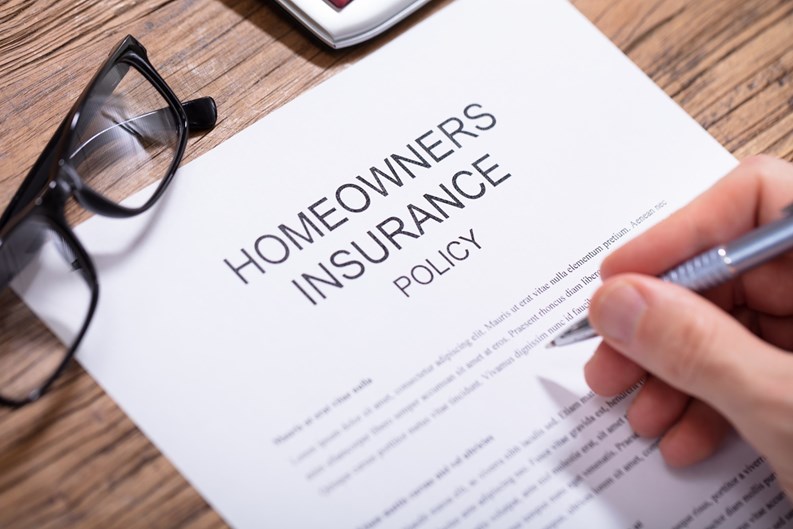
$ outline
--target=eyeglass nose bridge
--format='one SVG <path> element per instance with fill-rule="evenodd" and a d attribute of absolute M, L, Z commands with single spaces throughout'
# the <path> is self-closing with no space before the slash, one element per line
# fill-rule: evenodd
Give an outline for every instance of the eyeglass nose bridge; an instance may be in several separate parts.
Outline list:
<path fill-rule="evenodd" d="M 139 214 L 146 207 L 134 209 L 125 207 L 113 202 L 83 183 L 82 179 L 73 166 L 68 163 L 61 162 L 59 176 L 50 185 L 51 189 L 62 203 L 70 196 L 74 196 L 75 200 L 86 209 L 96 214 L 113 218 L 127 218 Z M 55 188 L 51 187 L 55 183 Z"/>

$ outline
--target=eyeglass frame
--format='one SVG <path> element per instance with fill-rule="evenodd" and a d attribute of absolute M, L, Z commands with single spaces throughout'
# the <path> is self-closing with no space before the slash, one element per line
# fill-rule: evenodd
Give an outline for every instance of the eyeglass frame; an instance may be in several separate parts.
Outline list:
<path fill-rule="evenodd" d="M 0 395 L 0 406 L 18 408 L 35 401 L 47 392 L 72 359 L 93 317 L 98 302 L 99 286 L 96 270 L 92 260 L 66 220 L 65 207 L 68 198 L 73 197 L 80 206 L 93 213 L 114 218 L 128 218 L 144 212 L 157 202 L 173 179 L 185 151 L 189 132 L 210 130 L 216 123 L 216 104 L 210 96 L 182 103 L 150 62 L 147 51 L 137 39 L 128 34 L 112 51 L 81 93 L 15 193 L 0 218 L 0 247 L 8 237 L 25 222 L 35 218 L 45 221 L 48 228 L 60 236 L 73 254 L 73 270 L 81 272 L 91 291 L 91 298 L 85 320 L 60 364 L 47 379 L 23 399 L 10 399 Z M 119 63 L 124 63 L 138 71 L 158 92 L 169 106 L 163 109 L 175 112 L 178 140 L 173 159 L 166 173 L 148 200 L 139 207 L 122 206 L 108 199 L 85 184 L 71 163 L 68 150 L 89 97 Z M 0 288 L 11 288 L 1 284 Z"/>

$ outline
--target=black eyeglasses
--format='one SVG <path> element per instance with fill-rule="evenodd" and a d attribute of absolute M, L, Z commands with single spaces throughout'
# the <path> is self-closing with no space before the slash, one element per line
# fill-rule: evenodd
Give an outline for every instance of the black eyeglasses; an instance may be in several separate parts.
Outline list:
<path fill-rule="evenodd" d="M 67 222 L 65 212 L 67 200 L 71 198 L 88 211 L 109 217 L 126 218 L 146 211 L 157 201 L 173 178 L 186 146 L 188 132 L 210 130 L 216 123 L 215 102 L 209 97 L 181 103 L 149 61 L 144 47 L 129 35 L 112 52 L 78 99 L 47 145 L 0 218 L 0 404 L 18 407 L 38 399 L 61 373 L 72 357 L 92 318 L 98 300 L 98 284 L 94 265 Z M 20 300 L 19 295 L 31 301 L 33 307 L 47 306 L 47 314 L 35 314 Z M 48 322 L 49 328 L 40 323 L 39 316 Z"/>

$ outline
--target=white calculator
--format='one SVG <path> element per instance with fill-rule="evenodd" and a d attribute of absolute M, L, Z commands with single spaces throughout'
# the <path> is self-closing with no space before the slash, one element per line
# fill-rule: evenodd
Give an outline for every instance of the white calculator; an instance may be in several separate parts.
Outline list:
<path fill-rule="evenodd" d="M 360 43 L 381 33 L 429 2 L 429 0 L 276 0 L 281 5 L 320 39 L 334 48 L 340 48 Z"/>

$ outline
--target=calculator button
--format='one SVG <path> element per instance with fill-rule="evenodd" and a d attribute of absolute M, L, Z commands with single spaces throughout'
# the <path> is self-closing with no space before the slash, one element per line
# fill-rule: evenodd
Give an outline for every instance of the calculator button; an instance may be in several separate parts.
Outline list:
<path fill-rule="evenodd" d="M 338 8 L 343 8 L 351 2 L 353 0 L 329 0 L 331 4 Z"/>

